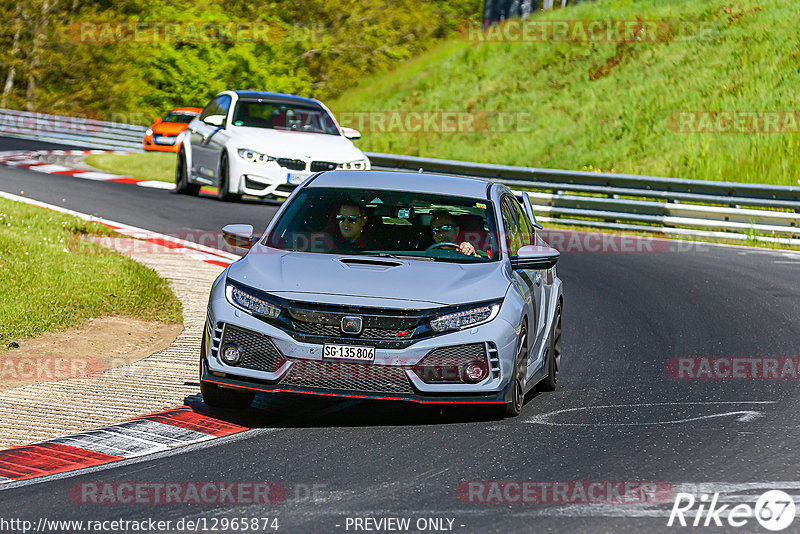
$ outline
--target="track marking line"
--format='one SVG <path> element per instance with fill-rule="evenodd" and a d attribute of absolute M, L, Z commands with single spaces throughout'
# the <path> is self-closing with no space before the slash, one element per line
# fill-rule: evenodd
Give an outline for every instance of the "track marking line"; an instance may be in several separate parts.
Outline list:
<path fill-rule="evenodd" d="M 11 482 L 73 471 L 127 459 L 137 458 L 244 432 L 248 427 L 232 423 L 198 412 L 187 406 L 144 416 L 108 426 L 34 444 L 0 451 L 0 485 Z"/>
<path fill-rule="evenodd" d="M 134 153 L 126 151 L 96 150 L 88 150 L 84 151 L 76 150 L 65 151 L 61 150 L 43 150 L 39 151 L 14 152 L 14 151 L 5 152 L 3 157 L 0 157 L 0 163 L 17 168 L 25 168 L 47 174 L 55 174 L 66 175 L 78 178 L 99 181 L 105 181 L 130 184 L 156 189 L 171 190 L 175 189 L 174 183 L 151 180 L 139 179 L 131 177 L 98 171 L 90 171 L 78 169 L 73 169 L 61 165 L 45 163 L 36 158 L 40 156 L 49 155 L 76 155 L 99 154 L 117 154 L 121 155 Z"/>
<path fill-rule="evenodd" d="M 669 406 L 703 406 L 726 405 L 774 404 L 778 401 L 706 401 L 704 402 L 673 402 L 606 405 L 590 406 L 562 409 L 536 415 L 521 422 L 529 424 L 539 424 L 553 426 L 596 427 L 609 426 L 613 427 L 626 426 L 651 426 L 684 423 L 723 417 L 738 416 L 735 421 L 742 422 L 750 422 L 764 416 L 762 412 L 757 410 L 741 410 L 669 420 L 638 422 L 601 422 L 583 423 L 555 422 L 550 420 L 551 417 L 573 412 L 609 409 L 626 409 L 644 407 Z"/>

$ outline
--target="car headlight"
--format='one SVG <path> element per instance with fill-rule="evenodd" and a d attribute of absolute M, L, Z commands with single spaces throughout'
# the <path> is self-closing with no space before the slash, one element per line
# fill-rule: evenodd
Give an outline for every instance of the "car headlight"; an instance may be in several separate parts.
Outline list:
<path fill-rule="evenodd" d="M 150 128 L 148 128 L 145 133 L 146 136 L 152 136 L 153 134 L 153 130 Z"/>
<path fill-rule="evenodd" d="M 500 303 L 493 303 L 473 308 L 440 316 L 431 320 L 430 324 L 433 330 L 437 332 L 462 329 L 475 326 L 486 323 L 494 319 L 498 314 L 500 307 Z"/>
<path fill-rule="evenodd" d="M 237 152 L 240 157 L 246 161 L 253 163 L 266 164 L 271 161 L 275 161 L 276 158 L 253 150 L 240 148 Z"/>
<path fill-rule="evenodd" d="M 226 287 L 226 296 L 228 301 L 233 305 L 249 313 L 256 315 L 260 315 L 269 318 L 276 318 L 280 315 L 281 309 L 264 300 L 228 283 Z"/>
<path fill-rule="evenodd" d="M 345 170 L 369 170 L 369 159 L 361 159 L 355 161 L 344 163 L 338 164 L 336 169 Z"/>

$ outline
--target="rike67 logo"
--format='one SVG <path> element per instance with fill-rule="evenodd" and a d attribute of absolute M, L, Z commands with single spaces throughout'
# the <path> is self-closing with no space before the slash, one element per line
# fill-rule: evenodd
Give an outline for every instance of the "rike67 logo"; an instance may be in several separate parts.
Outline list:
<path fill-rule="evenodd" d="M 758 498 L 754 506 L 744 503 L 739 503 L 732 507 L 728 504 L 719 505 L 720 493 L 708 494 L 701 494 L 699 498 L 689 493 L 677 493 L 667 525 L 672 526 L 692 527 L 727 526 L 737 528 L 747 525 L 753 518 L 764 528 L 771 531 L 779 531 L 788 527 L 793 521 L 795 517 L 795 504 L 793 498 L 782 490 L 771 490 L 766 492 Z"/>

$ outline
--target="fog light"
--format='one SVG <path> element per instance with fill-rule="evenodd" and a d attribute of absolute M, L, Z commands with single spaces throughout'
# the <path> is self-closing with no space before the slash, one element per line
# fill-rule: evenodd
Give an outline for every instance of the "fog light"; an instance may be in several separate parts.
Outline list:
<path fill-rule="evenodd" d="M 234 365 L 238 364 L 241 358 L 241 352 L 239 348 L 235 345 L 231 344 L 227 344 L 222 347 L 221 352 L 221 357 L 224 362 L 230 365 Z"/>
<path fill-rule="evenodd" d="M 488 376 L 488 369 L 485 362 L 479 361 L 474 361 L 469 363 L 464 367 L 463 374 L 464 381 L 475 383 L 480 382 Z"/>

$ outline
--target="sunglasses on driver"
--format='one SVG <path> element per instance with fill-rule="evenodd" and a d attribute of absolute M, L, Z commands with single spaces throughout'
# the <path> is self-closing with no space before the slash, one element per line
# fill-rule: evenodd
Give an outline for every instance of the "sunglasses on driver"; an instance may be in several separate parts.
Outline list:
<path fill-rule="evenodd" d="M 431 229 L 434 235 L 435 234 L 446 233 L 451 231 L 454 229 L 454 225 L 441 225 L 436 227 L 432 227 Z"/>
<path fill-rule="evenodd" d="M 354 224 L 358 221 L 359 217 L 354 215 L 346 215 L 340 214 L 336 215 L 336 217 L 337 222 L 342 222 L 346 221 L 352 224 Z"/>

